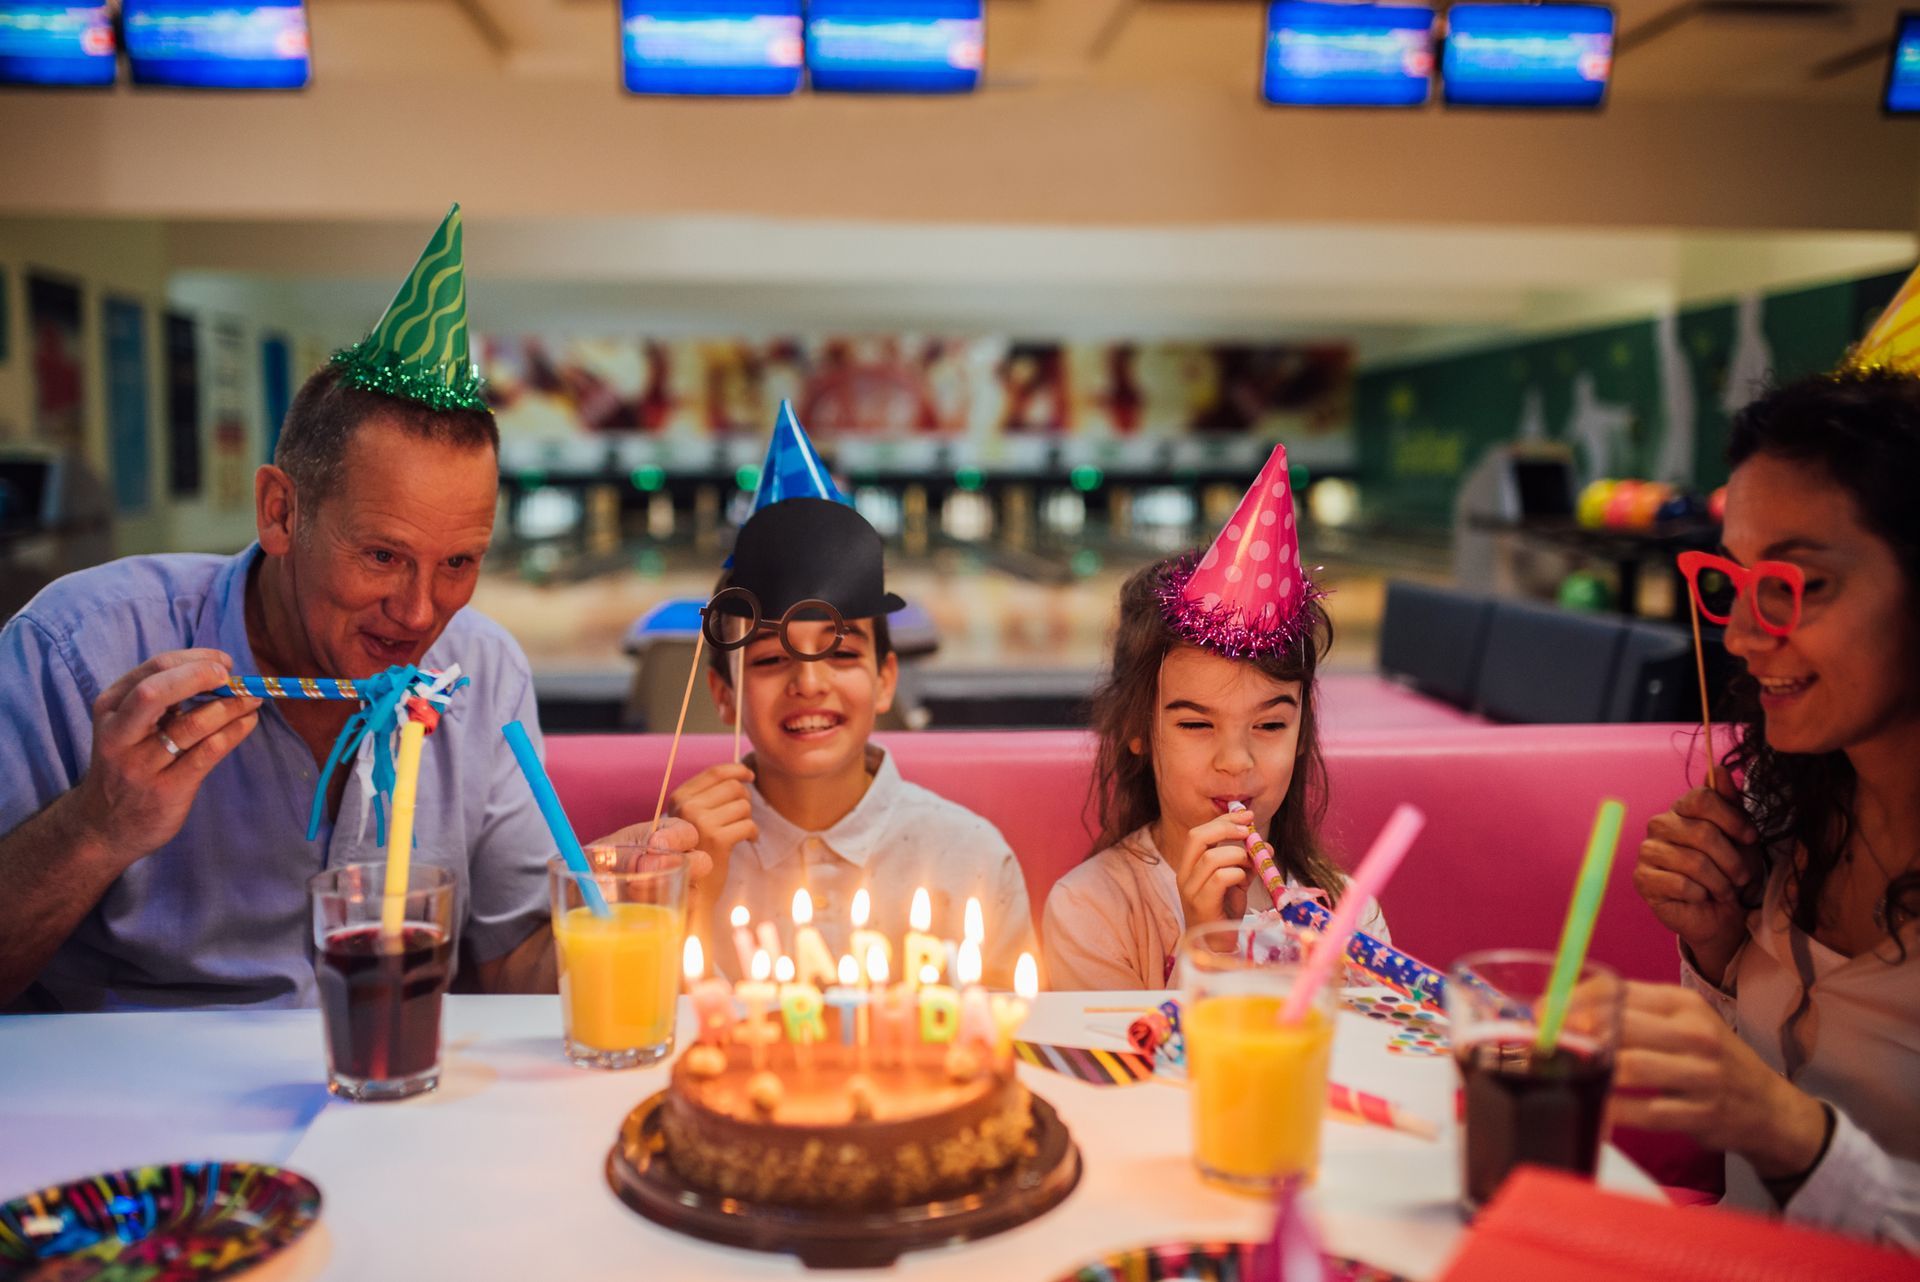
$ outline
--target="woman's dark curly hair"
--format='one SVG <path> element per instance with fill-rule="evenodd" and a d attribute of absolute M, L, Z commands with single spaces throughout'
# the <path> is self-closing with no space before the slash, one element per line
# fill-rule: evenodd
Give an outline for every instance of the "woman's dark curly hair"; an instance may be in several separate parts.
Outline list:
<path fill-rule="evenodd" d="M 1151 564 L 1133 574 L 1121 588 L 1111 667 L 1092 697 L 1090 723 L 1098 739 L 1091 806 L 1098 819 L 1099 836 L 1090 854 L 1115 846 L 1144 825 L 1158 820 L 1160 809 L 1151 751 L 1135 753 L 1130 745 L 1136 740 L 1151 744 L 1156 720 L 1160 667 L 1167 654 L 1184 643 L 1167 622 L 1160 605 L 1161 583 L 1182 561 L 1176 556 Z M 1282 872 L 1303 885 L 1324 889 L 1335 899 L 1345 884 L 1345 876 L 1323 847 L 1318 835 L 1327 804 L 1327 785 L 1319 742 L 1315 674 L 1332 641 L 1331 623 L 1316 599 L 1305 605 L 1310 621 L 1295 644 L 1269 657 L 1243 660 L 1277 682 L 1300 682 L 1301 690 L 1295 772 L 1289 789 L 1267 833 Z"/>
<path fill-rule="evenodd" d="M 1772 390 L 1739 413 L 1732 423 L 1727 458 L 1732 469 L 1759 455 L 1785 460 L 1820 472 L 1850 494 L 1862 525 L 1890 546 L 1905 578 L 1910 640 L 1920 640 L 1920 506 L 1913 497 L 1914 478 L 1920 477 L 1920 377 L 1879 371 L 1810 378 Z M 1794 924 L 1809 935 L 1817 929 L 1824 886 L 1846 856 L 1857 825 L 1855 771 L 1844 750 L 1809 755 L 1781 752 L 1768 746 L 1756 682 L 1743 674 L 1733 685 L 1729 720 L 1740 727 L 1736 743 L 1723 762 L 1743 777 L 1746 795 L 1769 858 L 1791 858 L 1795 848 L 1805 851 L 1805 864 L 1790 876 L 1787 899 Z M 1902 924 L 1920 915 L 1920 870 L 1896 878 L 1887 888 L 1885 917 L 1890 934 L 1898 938 Z"/>

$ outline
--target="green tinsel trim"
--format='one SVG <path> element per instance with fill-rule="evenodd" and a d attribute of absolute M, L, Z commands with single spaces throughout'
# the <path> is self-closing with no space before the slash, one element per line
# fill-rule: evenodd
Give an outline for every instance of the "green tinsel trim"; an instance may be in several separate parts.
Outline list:
<path fill-rule="evenodd" d="M 483 381 L 468 367 L 454 371 L 445 366 L 429 368 L 405 363 L 388 350 L 372 345 L 369 339 L 335 353 L 330 363 L 341 371 L 342 380 L 351 386 L 423 404 L 434 410 L 488 410 Z"/>

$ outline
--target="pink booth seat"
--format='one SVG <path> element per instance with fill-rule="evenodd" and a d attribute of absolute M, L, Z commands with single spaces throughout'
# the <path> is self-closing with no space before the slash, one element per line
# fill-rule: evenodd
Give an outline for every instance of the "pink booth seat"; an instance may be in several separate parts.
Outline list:
<path fill-rule="evenodd" d="M 1325 835 L 1344 862 L 1355 860 L 1398 802 L 1411 801 L 1427 812 L 1428 828 L 1383 898 L 1394 939 L 1404 949 L 1442 968 L 1463 952 L 1488 947 L 1554 947 L 1597 803 L 1614 795 L 1628 804 L 1621 850 L 1592 946 L 1593 956 L 1633 978 L 1672 981 L 1676 976 L 1675 945 L 1631 889 L 1630 867 L 1647 821 L 1691 786 L 1688 755 L 1698 736 L 1689 726 L 1625 724 L 1372 731 L 1332 735 L 1325 747 L 1331 796 Z M 907 732 L 883 737 L 903 775 L 991 819 L 1021 858 L 1036 919 L 1053 882 L 1087 855 L 1093 838 L 1085 815 L 1091 755 L 1090 738 L 1078 731 Z M 668 743 L 664 735 L 553 736 L 548 742 L 548 768 L 578 832 L 593 837 L 651 816 Z M 676 783 L 731 754 L 728 736 L 687 736 L 675 767 Z"/>

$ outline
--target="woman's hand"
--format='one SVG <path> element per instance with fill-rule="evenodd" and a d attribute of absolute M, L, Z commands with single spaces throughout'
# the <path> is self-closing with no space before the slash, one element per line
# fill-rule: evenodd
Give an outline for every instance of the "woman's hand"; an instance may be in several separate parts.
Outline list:
<path fill-rule="evenodd" d="M 1252 859 L 1243 842 L 1252 831 L 1250 812 L 1242 818 L 1232 814 L 1222 815 L 1190 830 L 1175 857 L 1178 888 L 1185 924 L 1188 928 L 1216 921 L 1240 919 L 1245 913 Z"/>
<path fill-rule="evenodd" d="M 1698 993 L 1676 986 L 1629 983 L 1613 1083 L 1612 1117 L 1615 1124 L 1686 1133 L 1706 1147 L 1743 1154 L 1764 1180 L 1802 1174 L 1815 1162 L 1826 1139 L 1827 1118 L 1824 1107 L 1771 1069 L 1726 1024 Z"/>
<path fill-rule="evenodd" d="M 1748 908 L 1743 902 L 1744 891 L 1763 874 L 1756 829 L 1740 807 L 1725 771 L 1716 773 L 1722 790 L 1702 788 L 1687 792 L 1670 810 L 1652 818 L 1634 870 L 1634 887 L 1661 922 L 1686 944 L 1702 974 L 1716 985 L 1745 938 Z"/>

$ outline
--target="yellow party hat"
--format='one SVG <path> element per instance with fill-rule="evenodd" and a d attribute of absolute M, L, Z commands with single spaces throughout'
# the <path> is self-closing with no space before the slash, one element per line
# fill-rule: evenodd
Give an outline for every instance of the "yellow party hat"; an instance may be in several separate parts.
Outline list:
<path fill-rule="evenodd" d="M 1842 366 L 1842 372 L 1862 373 L 1880 371 L 1920 374 L 1920 267 L 1904 283 L 1875 323 L 1849 353 Z"/>

